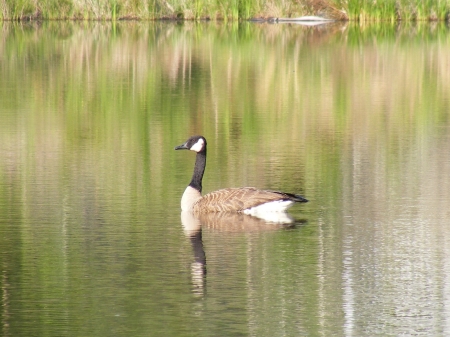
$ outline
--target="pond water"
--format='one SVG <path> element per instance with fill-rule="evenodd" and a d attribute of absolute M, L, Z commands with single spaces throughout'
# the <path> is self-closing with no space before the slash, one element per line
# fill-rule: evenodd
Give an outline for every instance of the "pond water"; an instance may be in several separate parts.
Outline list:
<path fill-rule="evenodd" d="M 349 24 L 309 27 L 291 24 L 219 23 L 83 23 L 47 22 L 40 24 L 0 23 L 0 331 L 2 336 L 299 336 L 450 335 L 450 33 L 444 24 L 360 26 Z M 208 162 L 203 183 L 204 193 L 224 187 L 252 186 L 302 194 L 311 201 L 289 210 L 295 222 L 282 225 L 236 215 L 214 215 L 198 219 L 180 214 L 180 198 L 192 174 L 195 155 L 173 149 L 193 134 L 202 134 L 208 139 Z"/>

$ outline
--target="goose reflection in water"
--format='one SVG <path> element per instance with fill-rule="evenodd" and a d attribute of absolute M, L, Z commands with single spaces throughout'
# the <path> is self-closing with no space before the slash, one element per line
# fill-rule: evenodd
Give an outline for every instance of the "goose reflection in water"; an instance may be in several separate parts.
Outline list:
<path fill-rule="evenodd" d="M 272 231 L 295 228 L 306 223 L 304 220 L 296 220 L 287 213 L 274 212 L 271 218 L 260 218 L 240 213 L 211 213 L 195 214 L 189 211 L 181 211 L 181 220 L 184 232 L 191 242 L 194 256 L 194 260 L 191 265 L 191 275 L 193 287 L 193 293 L 202 296 L 205 290 L 206 276 L 207 271 L 206 266 L 206 256 L 203 245 L 202 232 L 203 229 L 226 233 L 248 233 L 255 232 Z"/>

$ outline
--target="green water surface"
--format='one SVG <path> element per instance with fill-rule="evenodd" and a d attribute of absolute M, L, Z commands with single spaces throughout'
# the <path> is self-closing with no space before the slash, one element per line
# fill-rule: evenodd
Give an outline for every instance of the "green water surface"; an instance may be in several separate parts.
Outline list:
<path fill-rule="evenodd" d="M 444 24 L 358 26 L 353 24 L 308 27 L 291 24 L 134 22 L 49 22 L 38 23 L 0 23 L 0 336 L 350 336 L 449 335 L 450 314 L 450 33 Z M 172 150 L 193 134 L 202 134 L 208 139 L 208 163 L 203 184 L 205 192 L 225 187 L 252 186 L 302 194 L 311 202 L 291 208 L 294 224 L 283 226 L 233 218 L 207 218 L 199 229 L 188 230 L 180 215 L 180 198 L 191 176 L 195 154 Z"/>

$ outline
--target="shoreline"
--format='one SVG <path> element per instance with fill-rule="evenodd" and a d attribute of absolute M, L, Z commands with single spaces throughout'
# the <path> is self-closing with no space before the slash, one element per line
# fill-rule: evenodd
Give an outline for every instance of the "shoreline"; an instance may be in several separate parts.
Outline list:
<path fill-rule="evenodd" d="M 63 21 L 193 21 L 238 22 L 248 21 L 253 22 L 285 22 L 296 21 L 300 18 L 319 18 L 323 20 L 361 22 L 388 22 L 392 23 L 401 22 L 450 22 L 450 3 L 444 2 L 424 2 L 420 0 L 382 0 L 363 2 L 359 0 L 301 0 L 293 2 L 289 0 L 234 0 L 228 3 L 224 3 L 217 0 L 198 0 L 191 2 L 184 0 L 153 0 L 142 0 L 133 4 L 126 0 L 100 0 L 90 3 L 84 3 L 74 0 L 67 0 L 60 2 L 53 0 L 2 0 L 0 4 L 0 21 L 44 21 L 48 20 Z"/>
<path fill-rule="evenodd" d="M 166 21 L 171 22 L 244 22 L 267 23 L 284 23 L 307 22 L 321 22 L 325 23 L 338 22 L 383 23 L 419 22 L 441 22 L 450 23 L 450 15 L 443 18 L 433 17 L 416 19 L 410 19 L 406 20 L 402 19 L 393 20 L 388 18 L 367 19 L 363 20 L 359 18 L 329 18 L 323 17 L 322 20 L 303 20 L 298 18 L 280 17 L 253 17 L 246 19 L 213 18 L 207 17 L 192 18 L 166 17 L 166 16 L 154 18 L 145 18 L 133 16 L 126 16 L 114 18 L 107 17 L 93 18 L 68 17 L 54 18 L 48 18 L 40 16 L 25 15 L 25 16 L 14 18 L 0 18 L 0 22 L 34 22 L 57 21 L 90 22 L 123 22 L 127 21 L 144 22 L 162 22 Z"/>

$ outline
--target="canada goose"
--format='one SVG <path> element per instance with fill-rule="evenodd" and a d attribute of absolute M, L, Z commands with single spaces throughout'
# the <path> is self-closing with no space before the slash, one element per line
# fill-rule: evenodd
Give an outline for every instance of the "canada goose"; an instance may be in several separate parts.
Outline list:
<path fill-rule="evenodd" d="M 197 153 L 193 175 L 190 183 L 183 194 L 181 201 L 181 207 L 183 211 L 192 211 L 196 213 L 221 212 L 242 212 L 246 214 L 254 215 L 258 216 L 259 213 L 274 212 L 284 212 L 296 202 L 307 202 L 308 200 L 299 195 L 275 191 L 261 190 L 251 187 L 221 189 L 201 196 L 202 186 L 202 180 L 206 164 L 207 144 L 206 139 L 202 136 L 192 136 L 183 144 L 175 147 L 175 150 L 190 150 Z"/>

